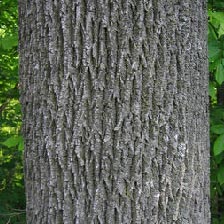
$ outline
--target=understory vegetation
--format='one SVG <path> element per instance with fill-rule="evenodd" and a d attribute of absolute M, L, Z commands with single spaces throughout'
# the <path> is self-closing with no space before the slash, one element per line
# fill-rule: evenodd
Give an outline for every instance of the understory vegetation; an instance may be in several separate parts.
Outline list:
<path fill-rule="evenodd" d="M 18 81 L 18 55 L 17 51 L 18 45 L 18 27 L 17 22 L 18 18 L 17 7 L 17 1 L 13 0 L 0 0 L 0 224 L 12 223 L 19 224 L 25 224 L 25 200 L 23 174 L 23 140 L 21 134 L 21 113 L 19 100 Z"/>
<path fill-rule="evenodd" d="M 224 2 L 220 1 L 209 1 L 208 6 L 208 37 L 209 59 L 209 70 L 210 80 L 209 85 L 210 107 L 210 132 L 211 154 L 211 203 L 212 223 L 217 224 L 224 223 Z"/>

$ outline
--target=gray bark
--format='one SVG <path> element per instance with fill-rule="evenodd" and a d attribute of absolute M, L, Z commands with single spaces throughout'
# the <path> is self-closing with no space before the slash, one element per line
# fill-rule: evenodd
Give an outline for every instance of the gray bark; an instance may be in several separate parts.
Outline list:
<path fill-rule="evenodd" d="M 205 224 L 210 223 L 209 200 L 209 147 L 208 124 L 208 101 L 207 86 L 208 82 L 207 53 L 206 0 L 75 0 L 19 0 L 20 76 L 21 99 L 23 114 L 23 129 L 25 140 L 25 175 L 27 206 L 27 224 L 34 224 L 133 224 L 176 223 L 183 224 L 198 223 Z"/>

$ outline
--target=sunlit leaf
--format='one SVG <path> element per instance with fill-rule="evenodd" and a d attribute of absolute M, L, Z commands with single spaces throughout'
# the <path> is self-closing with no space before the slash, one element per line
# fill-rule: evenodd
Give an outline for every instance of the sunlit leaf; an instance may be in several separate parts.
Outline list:
<path fill-rule="evenodd" d="M 12 48 L 13 47 L 18 45 L 18 37 L 17 35 L 13 35 L 11 36 L 7 36 L 3 38 L 0 38 L 0 45 L 2 48 L 7 50 Z"/>
<path fill-rule="evenodd" d="M 214 101 L 216 98 L 216 89 L 212 82 L 210 82 L 209 85 L 209 95 Z"/>
<path fill-rule="evenodd" d="M 217 21 L 213 21 L 214 23 L 217 22 L 219 25 L 219 31 L 218 29 L 219 36 L 223 34 L 224 34 L 224 19 L 223 21 L 224 16 L 224 12 L 214 11 L 210 11 L 209 14 L 210 18 L 214 20 L 214 19 Z"/>
<path fill-rule="evenodd" d="M 19 151 L 23 151 L 24 147 L 24 142 L 22 138 L 20 142 L 19 141 L 18 149 Z"/>
<path fill-rule="evenodd" d="M 2 144 L 10 148 L 13 147 L 17 146 L 18 145 L 23 143 L 21 143 L 23 140 L 21 136 L 13 136 L 9 138 L 5 141 L 0 144 Z M 20 147 L 22 147 L 21 145 Z"/>

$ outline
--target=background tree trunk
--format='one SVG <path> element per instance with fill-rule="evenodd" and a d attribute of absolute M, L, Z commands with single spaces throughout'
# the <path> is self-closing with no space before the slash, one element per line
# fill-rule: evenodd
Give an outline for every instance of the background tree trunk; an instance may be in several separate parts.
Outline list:
<path fill-rule="evenodd" d="M 207 93 L 208 79 L 206 26 L 207 22 L 206 0 L 174 0 L 170 1 L 160 0 L 72 0 L 19 0 L 20 46 L 20 82 L 23 117 L 23 128 L 25 139 L 25 169 L 27 208 L 27 224 L 34 224 L 78 224 L 99 223 L 103 224 L 150 223 L 177 223 L 181 224 L 198 223 L 204 224 L 210 223 L 209 200 L 209 147 L 208 124 L 208 98 Z"/>

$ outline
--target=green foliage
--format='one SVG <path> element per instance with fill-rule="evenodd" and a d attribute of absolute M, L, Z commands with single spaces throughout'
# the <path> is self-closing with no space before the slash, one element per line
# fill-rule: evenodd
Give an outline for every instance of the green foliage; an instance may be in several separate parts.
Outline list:
<path fill-rule="evenodd" d="M 9 50 L 18 45 L 18 35 L 14 33 L 13 35 L 5 35 L 5 36 L 1 38 L 0 43 L 1 48 L 5 50 Z"/>
<path fill-rule="evenodd" d="M 208 14 L 209 18 L 208 29 L 208 37 L 209 59 L 209 63 L 210 81 L 209 85 L 210 105 L 210 131 L 211 153 L 211 201 L 212 223 L 217 224 L 224 223 L 224 155 L 224 2 L 217 0 L 212 0 L 208 2 Z"/>
<path fill-rule="evenodd" d="M 224 150 L 224 134 L 221 134 L 221 135 L 217 137 L 214 143 L 213 152 L 214 152 L 214 156 L 216 156 L 223 152 Z"/>
<path fill-rule="evenodd" d="M 213 132 L 215 134 L 224 134 L 224 125 L 222 124 L 216 124 L 218 125 L 211 126 L 211 132 Z"/>
<path fill-rule="evenodd" d="M 23 152 L 23 140 L 20 134 L 21 118 L 21 114 L 19 101 L 18 84 L 18 58 L 17 47 L 18 43 L 17 12 L 17 1 L 13 0 L 0 0 L 0 57 L 0 224 L 10 223 L 11 224 L 25 224 L 25 202 L 23 176 L 23 164 L 22 160 Z"/>
<path fill-rule="evenodd" d="M 222 12 L 224 9 L 224 2 L 221 0 L 208 0 L 208 9 L 209 11 L 213 10 L 215 11 Z"/>
<path fill-rule="evenodd" d="M 24 146 L 23 140 L 22 136 L 17 135 L 19 136 L 12 136 L 10 137 L 5 141 L 1 143 L 9 148 L 15 147 L 18 146 L 19 151 L 22 151 Z"/>

